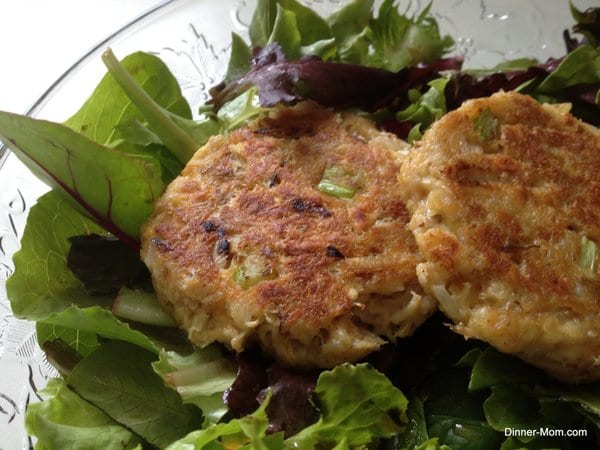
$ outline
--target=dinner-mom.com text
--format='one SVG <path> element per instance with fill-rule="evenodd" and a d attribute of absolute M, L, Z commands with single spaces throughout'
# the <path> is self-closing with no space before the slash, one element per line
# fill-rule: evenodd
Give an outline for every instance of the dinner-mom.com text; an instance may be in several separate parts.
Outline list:
<path fill-rule="evenodd" d="M 588 430 L 584 429 L 562 429 L 547 427 L 541 427 L 537 428 L 526 429 L 512 428 L 504 428 L 504 435 L 507 437 L 582 437 L 587 437 Z"/>

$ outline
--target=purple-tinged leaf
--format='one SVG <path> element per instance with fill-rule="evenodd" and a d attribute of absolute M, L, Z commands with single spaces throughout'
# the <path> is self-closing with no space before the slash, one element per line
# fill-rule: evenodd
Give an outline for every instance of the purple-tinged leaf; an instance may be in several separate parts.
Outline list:
<path fill-rule="evenodd" d="M 236 361 L 238 365 L 238 370 L 236 378 L 230 388 L 225 391 L 224 396 L 224 401 L 233 417 L 241 417 L 251 413 L 259 407 L 258 396 L 262 390 L 268 386 L 267 368 L 273 363 L 266 360 L 261 356 L 257 354 L 245 352 L 237 356 Z"/>
<path fill-rule="evenodd" d="M 536 66 L 526 70 L 522 70 L 506 72 L 498 72 L 482 76 L 478 76 L 463 72 L 455 73 L 446 89 L 446 98 L 448 110 L 456 109 L 467 99 L 486 97 L 501 90 L 509 91 L 514 90 L 526 82 L 533 80 L 538 77 L 547 75 L 548 71 L 541 67 Z"/>
<path fill-rule="evenodd" d="M 137 241 L 140 227 L 152 210 L 154 201 L 164 190 L 160 165 L 156 160 L 139 156 L 127 154 L 95 142 L 63 125 L 0 111 L 0 139 L 43 181 L 53 187 L 59 188 L 75 204 L 85 213 L 109 232 L 133 248 L 138 246 Z"/>
<path fill-rule="evenodd" d="M 288 369 L 274 363 L 268 370 L 268 377 L 269 387 L 258 396 L 261 401 L 271 392 L 271 398 L 266 410 L 269 418 L 269 433 L 283 431 L 286 437 L 292 436 L 309 425 L 317 421 L 319 416 L 317 410 L 311 402 L 311 398 L 315 388 L 319 372 L 315 371 Z"/>
<path fill-rule="evenodd" d="M 149 272 L 139 257 L 139 252 L 135 251 L 113 236 L 104 236 L 93 233 L 92 234 L 73 236 L 69 238 L 71 245 L 67 258 L 67 264 L 72 273 L 81 281 L 88 295 L 96 295 L 115 296 L 123 286 L 142 281 L 149 283 Z"/>
<path fill-rule="evenodd" d="M 373 111 L 389 104 L 400 96 L 405 96 L 409 89 L 422 85 L 439 76 L 440 71 L 460 68 L 462 61 L 458 59 L 448 59 L 395 72 L 360 65 L 326 62 L 316 58 L 307 58 L 287 62 L 279 45 L 272 44 L 257 51 L 252 63 L 252 68 L 247 74 L 227 85 L 215 88 L 212 93 L 214 106 L 218 110 L 223 104 L 239 95 L 251 86 L 257 86 L 259 91 L 259 99 L 262 106 L 270 107 L 280 103 L 293 103 L 305 99 L 312 99 L 323 105 L 341 108 L 356 107 L 368 111 Z"/>
<path fill-rule="evenodd" d="M 584 37 L 580 40 L 571 37 L 568 30 L 565 30 L 564 35 L 565 43 L 569 52 L 582 45 L 588 44 L 596 47 L 600 42 L 600 8 L 596 7 L 589 8 L 584 11 L 579 11 L 572 3 L 570 6 L 571 14 L 577 23 L 572 28 L 572 32 L 583 36 Z"/>
<path fill-rule="evenodd" d="M 225 392 L 224 399 L 229 411 L 233 417 L 242 417 L 257 409 L 270 392 L 270 400 L 267 410 L 269 421 L 269 432 L 274 433 L 283 431 L 287 437 L 294 434 L 317 420 L 318 416 L 317 411 L 311 402 L 311 397 L 320 371 L 308 371 L 284 368 L 273 362 L 253 353 L 247 352 L 237 356 L 238 368 L 237 376 L 231 387 Z"/>
<path fill-rule="evenodd" d="M 483 74 L 475 74 L 463 72 L 455 73 L 445 89 L 448 110 L 458 108 L 465 100 L 489 96 L 501 90 L 507 91 L 519 89 L 541 101 L 558 103 L 567 102 L 572 104 L 572 114 L 592 124 L 596 125 L 600 123 L 600 117 L 596 100 L 600 87 L 600 57 L 598 51 L 588 46 L 582 46 L 561 58 L 551 58 L 544 63 L 521 70 L 513 70 Z"/>

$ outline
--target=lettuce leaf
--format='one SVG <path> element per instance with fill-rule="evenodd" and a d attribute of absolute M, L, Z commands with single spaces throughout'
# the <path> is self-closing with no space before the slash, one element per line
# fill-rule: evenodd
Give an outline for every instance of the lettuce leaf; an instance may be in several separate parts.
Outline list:
<path fill-rule="evenodd" d="M 470 391 L 477 391 L 492 387 L 499 384 L 515 384 L 547 382 L 549 379 L 542 371 L 527 364 L 521 360 L 516 358 L 496 351 L 490 348 L 488 348 L 483 351 L 477 350 L 472 352 L 470 356 L 472 362 L 463 364 L 472 367 L 468 386 Z"/>
<path fill-rule="evenodd" d="M 427 83 L 428 89 L 422 94 L 417 90 L 411 90 L 408 94 L 411 104 L 406 108 L 396 113 L 396 120 L 400 122 L 406 122 L 414 125 L 407 138 L 410 143 L 422 137 L 422 132 L 432 124 L 436 120 L 440 118 L 447 112 L 445 92 L 445 88 L 449 81 L 449 78 L 438 78 Z"/>
<path fill-rule="evenodd" d="M 600 430 L 600 383 L 596 382 L 577 386 L 560 383 L 512 356 L 505 355 L 489 347 L 482 351 L 473 353 L 467 358 L 463 358 L 464 365 L 472 367 L 468 390 L 487 395 L 483 407 L 488 423 L 499 432 L 504 432 L 505 428 L 530 429 L 548 428 L 553 429 L 588 429 L 588 441 L 581 438 L 575 448 L 582 448 L 588 445 L 594 445 L 594 429 Z M 558 448 L 570 448 L 574 440 L 564 437 L 546 438 L 522 436 L 506 440 L 506 448 L 510 448 L 515 439 L 535 449 L 541 445 L 551 445 Z"/>
<path fill-rule="evenodd" d="M 223 400 L 223 394 L 232 384 L 236 375 L 235 367 L 229 357 L 224 356 L 218 346 L 214 345 L 201 349 L 197 349 L 192 353 L 185 355 L 180 354 L 174 351 L 161 351 L 159 361 L 153 363 L 154 371 L 161 376 L 167 385 L 176 390 L 181 397 L 183 402 L 193 404 L 199 407 L 203 411 L 205 425 L 209 423 L 216 423 L 226 414 L 228 409 Z"/>
<path fill-rule="evenodd" d="M 569 4 L 572 17 L 575 19 L 576 23 L 572 28 L 572 32 L 583 35 L 583 39 L 580 41 L 571 38 L 569 32 L 565 30 L 565 39 L 567 47 L 570 51 L 579 46 L 588 44 L 597 47 L 600 43 L 600 8 L 591 7 L 584 11 L 581 11 L 576 8 L 570 0 Z"/>
<path fill-rule="evenodd" d="M 125 342 L 114 341 L 105 343 L 79 362 L 68 377 L 67 383 L 75 392 L 110 416 L 116 421 L 140 436 L 147 442 L 160 448 L 164 448 L 172 442 L 184 436 L 190 431 L 199 427 L 199 412 L 195 409 L 182 404 L 181 399 L 176 392 L 166 387 L 161 379 L 152 369 L 151 364 L 155 358 L 154 354 Z"/>
<path fill-rule="evenodd" d="M 147 121 L 150 129 L 181 163 L 185 164 L 208 138 L 212 134 L 218 130 L 218 126 L 209 118 L 199 122 L 192 121 L 187 117 L 180 116 L 170 111 L 157 102 L 137 81 L 134 77 L 140 70 L 140 64 L 133 65 L 130 70 L 116 58 L 109 48 L 102 55 L 103 61 L 109 72 L 109 76 L 114 80 Z M 162 67 L 167 74 L 159 78 L 158 84 L 169 81 L 176 82 L 166 67 Z M 177 86 L 175 91 L 176 99 L 185 102 Z"/>
<path fill-rule="evenodd" d="M 438 438 L 440 443 L 450 446 L 454 450 L 466 450 L 486 448 L 498 448 L 503 439 L 502 435 L 489 425 L 486 419 L 482 405 L 487 396 L 482 393 L 471 393 L 467 390 L 469 371 L 462 368 L 449 367 L 441 370 L 421 386 L 418 395 L 422 398 L 429 436 Z"/>
<path fill-rule="evenodd" d="M 370 443 L 376 438 L 391 437 L 401 431 L 406 421 L 407 400 L 400 390 L 393 386 L 389 379 L 366 364 L 353 365 L 344 363 L 330 371 L 323 372 L 319 377 L 315 391 L 316 403 L 321 415 L 318 421 L 289 439 L 290 444 L 298 448 L 314 448 L 317 444 L 328 445 L 338 443 L 342 436 L 349 447 L 356 447 Z"/>
<path fill-rule="evenodd" d="M 539 85 L 536 89 L 536 93 L 543 94 L 551 94 L 563 91 L 573 86 L 581 84 L 596 84 L 600 83 L 600 49 L 592 47 L 588 45 L 584 45 L 574 50 L 565 56 L 560 63 Z"/>
<path fill-rule="evenodd" d="M 398 6 L 394 0 L 385 0 L 380 7 L 376 18 L 373 13 L 373 0 L 356 0 L 349 2 L 326 18 L 321 17 L 313 10 L 294 0 L 259 0 L 251 21 L 249 32 L 252 47 L 264 47 L 277 42 L 287 58 L 292 60 L 305 56 L 317 56 L 324 60 L 378 67 L 394 72 L 418 62 L 429 62 L 439 58 L 452 47 L 454 41 L 448 36 L 441 36 L 436 20 L 429 14 L 429 5 L 416 17 L 409 17 L 399 13 Z M 240 43 L 236 42 L 232 52 L 230 67 L 242 67 L 239 58 L 242 53 Z M 229 70 L 225 80 L 232 81 L 231 74 L 239 70 Z"/>
<path fill-rule="evenodd" d="M 70 245 L 69 238 L 75 235 L 82 235 L 96 233 L 105 233 L 100 226 L 80 213 L 57 191 L 51 191 L 39 199 L 30 211 L 21 243 L 21 248 L 13 257 L 15 268 L 14 274 L 6 281 L 7 293 L 14 314 L 19 317 L 34 320 L 42 319 L 53 313 L 61 312 L 72 305 L 87 307 L 101 304 L 108 305 L 109 299 L 89 296 L 82 284 L 70 271 L 67 266 L 67 256 Z"/>
<path fill-rule="evenodd" d="M 35 448 L 39 450 L 53 449 L 70 450 L 95 450 L 99 448 L 107 450 L 142 450 L 141 441 L 135 434 L 113 420 L 98 408 L 84 400 L 68 388 L 62 379 L 58 378 L 49 381 L 45 388 L 38 392 L 43 399 L 42 402 L 30 404 L 27 409 L 25 423 L 28 434 L 35 436 L 38 441 Z"/>
<path fill-rule="evenodd" d="M 414 446 L 414 450 L 452 450 L 451 447 L 439 443 L 439 439 L 435 438 L 432 438 L 415 447 Z"/>
<path fill-rule="evenodd" d="M 258 353 L 250 351 L 236 356 L 237 372 L 235 380 L 225 394 L 224 399 L 231 416 L 237 418 L 242 417 L 256 410 L 263 400 L 268 392 L 270 396 L 270 401 L 266 411 L 269 417 L 269 428 L 271 432 L 283 431 L 286 437 L 292 436 L 307 426 L 316 422 L 319 416 L 316 408 L 310 400 L 314 391 L 321 370 L 301 370 L 284 367 L 273 361 L 267 360 Z"/>
<path fill-rule="evenodd" d="M 50 191 L 39 199 L 31 209 L 21 243 L 21 248 L 14 256 L 15 272 L 7 281 L 7 295 L 10 300 L 13 312 L 16 316 L 41 322 L 43 331 L 40 343 L 60 336 L 72 336 L 72 332 L 90 334 L 127 341 L 157 353 L 164 346 L 147 335 L 133 329 L 127 324 L 114 317 L 106 307 L 110 306 L 112 298 L 88 295 L 81 281 L 74 276 L 67 266 L 67 256 L 70 246 L 69 237 L 104 232 L 98 225 L 81 214 L 66 201 L 61 194 L 55 191 Z M 67 345 L 78 343 L 66 337 Z"/>
<path fill-rule="evenodd" d="M 180 173 L 183 166 L 164 146 L 158 137 L 149 129 L 145 117 L 126 94 L 111 74 L 107 72 L 89 98 L 76 113 L 64 123 L 68 126 L 96 142 L 125 152 L 158 160 L 163 171 L 163 181 L 168 182 Z M 124 58 L 121 64 L 144 91 L 159 105 L 172 113 L 188 119 L 192 118 L 190 107 L 182 94 L 178 83 L 166 66 L 158 57 L 147 53 L 137 52 Z"/>
<path fill-rule="evenodd" d="M 320 374 L 315 392 L 315 402 L 321 414 L 317 422 L 284 441 L 282 433 L 267 434 L 269 419 L 266 412 L 271 398 L 270 392 L 255 413 L 224 423 L 219 423 L 191 433 L 183 439 L 171 445 L 167 450 L 208 449 L 224 449 L 236 443 L 236 448 L 259 449 L 300 449 L 333 448 L 339 449 L 360 448 L 375 443 L 381 438 L 391 437 L 403 429 L 406 418 L 407 401 L 401 391 L 394 387 L 386 377 L 366 364 L 344 364 Z"/>
<path fill-rule="evenodd" d="M 294 0 L 258 0 L 249 29 L 249 33 L 252 46 L 265 46 L 273 42 L 279 42 L 285 49 L 286 55 L 291 58 L 299 55 L 301 46 L 309 46 L 321 41 L 328 41 L 332 39 L 331 31 L 326 21 L 310 8 Z"/>
<path fill-rule="evenodd" d="M 82 308 L 72 306 L 59 313 L 53 313 L 43 318 L 42 324 L 68 328 L 78 330 L 81 332 L 92 333 L 110 339 L 114 339 L 128 342 L 147 350 L 157 353 L 163 348 L 162 344 L 154 340 L 148 335 L 134 329 L 128 324 L 118 319 L 107 309 L 97 306 Z"/>
<path fill-rule="evenodd" d="M 425 418 L 424 403 L 423 399 L 413 391 L 408 394 L 407 419 L 408 417 L 407 425 L 405 431 L 397 435 L 394 439 L 394 449 L 408 449 L 417 448 L 421 445 L 425 445 L 431 441 L 427 427 L 427 423 Z"/>
<path fill-rule="evenodd" d="M 296 59 L 302 56 L 317 56 L 325 60 L 334 57 L 336 53 L 336 43 L 323 19 L 310 9 L 292 0 L 279 0 L 276 6 L 276 14 L 271 33 L 266 45 L 276 43 L 282 46 L 287 57 L 291 59 Z M 312 27 L 302 26 L 303 23 L 312 22 Z M 294 9 L 288 9 L 281 5 L 290 6 Z M 303 34 L 301 30 L 310 32 Z"/>
<path fill-rule="evenodd" d="M 45 343 L 50 342 L 58 342 L 65 349 L 71 350 L 74 355 L 82 356 L 86 356 L 100 345 L 97 333 L 87 332 L 76 328 L 51 324 L 39 320 L 36 324 L 36 335 L 39 346 L 43 348 Z"/>
<path fill-rule="evenodd" d="M 67 265 L 69 269 L 83 284 L 86 291 L 92 296 L 115 296 L 123 285 L 131 286 L 149 284 L 150 280 L 149 272 L 139 256 L 139 252 L 125 245 L 119 240 L 112 236 L 95 234 L 88 234 L 80 236 L 69 237 L 70 247 L 67 257 Z"/>
<path fill-rule="evenodd" d="M 37 176 L 52 187 L 59 189 L 84 212 L 104 228 L 135 248 L 140 226 L 151 212 L 154 200 L 163 192 L 166 183 L 180 172 L 182 165 L 164 146 L 148 136 L 162 137 L 162 122 L 153 123 L 155 129 L 149 130 L 145 124 L 150 112 L 156 109 L 180 116 L 181 121 L 191 119 L 190 109 L 175 79 L 159 58 L 139 51 L 124 59 L 121 70 L 141 84 L 135 91 L 147 96 L 142 110 L 123 91 L 112 74 L 107 74 L 79 111 L 63 125 L 0 111 L 0 137 Z M 208 135 L 219 129 L 214 125 L 210 125 Z M 172 126 L 174 136 L 180 131 L 178 126 Z M 190 145 L 194 152 L 199 146 L 195 142 Z"/>
<path fill-rule="evenodd" d="M 429 63 L 439 59 L 453 47 L 455 41 L 449 36 L 441 37 L 437 21 L 429 14 L 431 3 L 416 17 L 408 17 L 399 13 L 395 0 L 385 0 L 380 6 L 377 17 L 371 20 L 370 27 L 372 31 L 371 35 L 374 51 L 368 55 L 367 65 L 384 68 L 394 72 L 406 67 L 413 66 L 419 63 Z"/>
<path fill-rule="evenodd" d="M 194 431 L 182 439 L 170 445 L 166 450 L 223 450 L 231 448 L 242 449 L 269 450 L 279 450 L 287 448 L 283 440 L 283 433 L 267 434 L 268 422 L 266 411 L 269 401 L 269 396 L 256 411 L 240 419 L 231 420 L 230 422 L 214 424 L 206 429 Z"/>
<path fill-rule="evenodd" d="M 183 165 L 208 138 L 221 130 L 216 119 L 207 117 L 199 121 L 192 121 L 190 109 L 175 79 L 164 64 L 155 56 L 139 52 L 126 57 L 121 65 L 109 52 L 105 57 L 110 70 L 80 110 L 63 125 L 0 111 L 0 138 L 42 181 L 64 193 L 73 204 L 108 231 L 133 248 L 137 248 L 137 242 L 140 226 L 150 213 L 154 202 L 163 191 L 167 183 L 180 172 Z"/>
<path fill-rule="evenodd" d="M 97 143 L 63 125 L 0 111 L 0 137 L 17 156 L 43 181 L 65 193 L 80 209 L 114 235 L 135 246 L 140 226 L 150 213 L 154 202 L 162 192 L 165 186 L 161 177 L 161 169 L 158 162 L 134 155 L 128 154 Z"/>
<path fill-rule="evenodd" d="M 219 110 L 216 116 L 221 128 L 222 132 L 228 132 L 244 124 L 258 116 L 260 112 L 267 111 L 267 108 L 261 107 L 258 100 L 257 88 L 250 88 L 250 89 L 226 103 Z"/>
<path fill-rule="evenodd" d="M 353 0 L 334 12 L 326 19 L 329 25 L 337 43 L 338 53 L 336 60 L 347 63 L 358 64 L 365 64 L 368 58 L 370 45 L 370 36 L 371 32 L 369 26 L 372 16 L 373 0 Z"/>
<path fill-rule="evenodd" d="M 250 48 L 246 43 L 242 37 L 235 33 L 231 33 L 231 51 L 227 69 L 224 81 L 229 82 L 236 78 L 240 77 L 250 69 L 250 61 L 252 56 L 252 52 Z"/>

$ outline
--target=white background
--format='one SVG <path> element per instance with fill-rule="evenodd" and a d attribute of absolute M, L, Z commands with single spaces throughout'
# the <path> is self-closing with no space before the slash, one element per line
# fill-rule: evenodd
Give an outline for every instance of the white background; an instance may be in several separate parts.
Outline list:
<path fill-rule="evenodd" d="M 0 109 L 23 114 L 65 70 L 82 55 L 109 34 L 124 25 L 143 12 L 160 2 L 160 0 L 0 0 Z"/>

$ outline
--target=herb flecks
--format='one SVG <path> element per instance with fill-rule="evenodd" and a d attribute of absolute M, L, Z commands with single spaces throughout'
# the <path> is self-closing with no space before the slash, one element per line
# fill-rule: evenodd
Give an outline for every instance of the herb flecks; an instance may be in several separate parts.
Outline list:
<path fill-rule="evenodd" d="M 324 218 L 331 217 L 332 213 L 320 204 L 316 202 L 299 198 L 294 198 L 291 203 L 292 208 L 297 212 L 304 213 L 309 213 L 316 214 Z"/>
<path fill-rule="evenodd" d="M 205 232 L 213 232 L 218 230 L 219 229 L 219 225 L 218 225 L 213 222 L 209 221 L 205 221 L 201 223 L 201 226 Z"/>
<path fill-rule="evenodd" d="M 223 255 L 229 254 L 230 250 L 230 244 L 228 240 L 224 239 L 220 239 L 217 241 L 217 245 L 216 250 L 218 254 Z"/>
<path fill-rule="evenodd" d="M 167 251 L 172 250 L 172 245 L 168 242 L 154 236 L 151 240 L 151 244 L 156 247 L 164 251 Z"/>
<path fill-rule="evenodd" d="M 326 252 L 328 256 L 335 258 L 344 259 L 345 255 L 335 247 L 332 245 L 328 245 L 326 249 Z"/>

